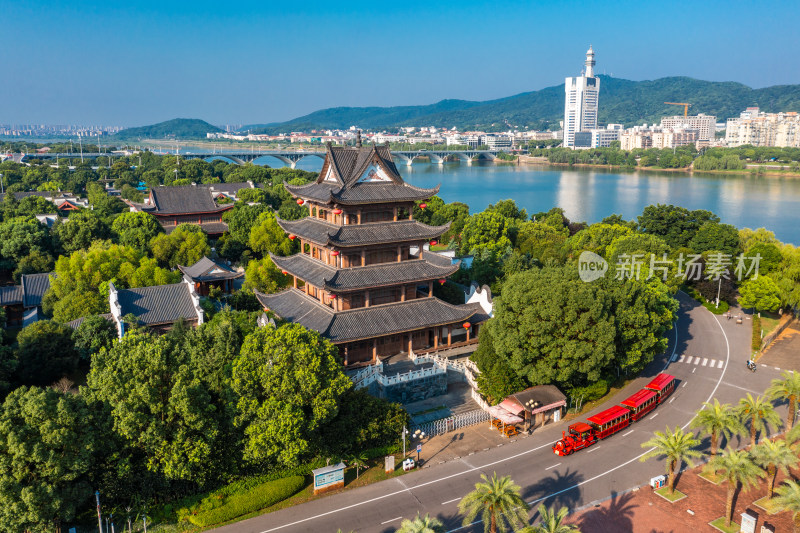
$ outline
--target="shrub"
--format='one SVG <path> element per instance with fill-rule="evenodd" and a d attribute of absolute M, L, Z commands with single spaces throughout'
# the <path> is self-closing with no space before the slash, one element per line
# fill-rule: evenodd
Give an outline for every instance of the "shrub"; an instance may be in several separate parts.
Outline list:
<path fill-rule="evenodd" d="M 583 387 L 575 387 L 569 391 L 569 396 L 577 402 L 580 401 L 581 404 L 585 404 L 603 397 L 608 393 L 609 388 L 608 381 L 601 379 L 590 385 Z"/>
<path fill-rule="evenodd" d="M 760 316 L 754 314 L 752 321 L 752 340 L 751 347 L 753 351 L 758 351 L 760 348 L 762 340 L 761 337 L 761 331 L 762 329 Z"/>
<path fill-rule="evenodd" d="M 305 476 L 291 476 L 262 484 L 245 493 L 233 494 L 220 506 L 199 513 L 188 517 L 189 521 L 198 527 L 206 527 L 216 524 L 222 523 L 275 504 L 293 495 L 306 486 Z M 205 501 L 200 506 L 213 505 Z"/>

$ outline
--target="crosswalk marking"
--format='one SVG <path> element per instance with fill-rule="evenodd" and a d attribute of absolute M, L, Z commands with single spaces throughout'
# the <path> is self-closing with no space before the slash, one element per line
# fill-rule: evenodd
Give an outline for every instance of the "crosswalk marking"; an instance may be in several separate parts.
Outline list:
<path fill-rule="evenodd" d="M 688 356 L 685 361 L 687 364 L 691 364 L 693 358 L 692 356 Z"/>
<path fill-rule="evenodd" d="M 684 362 L 686 357 L 685 355 L 681 355 L 679 360 L 678 362 L 682 363 Z"/>
<path fill-rule="evenodd" d="M 702 366 L 707 366 L 708 360 L 707 358 L 704 358 L 702 364 Z M 713 364 L 712 365 L 713 367 Z"/>
<path fill-rule="evenodd" d="M 700 362 L 700 357 L 695 357 L 694 365 L 698 365 Z"/>
<path fill-rule="evenodd" d="M 722 369 L 720 368 L 724 368 L 723 367 L 724 362 L 721 360 L 719 360 L 717 366 L 717 368 Z"/>
<path fill-rule="evenodd" d="M 706 358 L 698 356 L 681 355 L 679 359 L 675 362 L 691 365 L 707 367 L 712 368 L 723 369 L 725 365 L 725 361 L 711 358 Z"/>

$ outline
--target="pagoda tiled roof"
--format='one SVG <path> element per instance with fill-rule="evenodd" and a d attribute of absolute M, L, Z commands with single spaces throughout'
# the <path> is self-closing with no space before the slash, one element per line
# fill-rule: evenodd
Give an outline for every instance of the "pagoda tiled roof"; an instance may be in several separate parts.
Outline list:
<path fill-rule="evenodd" d="M 204 257 L 192 265 L 188 266 L 177 265 L 177 267 L 184 275 L 197 282 L 240 278 L 244 274 L 236 271 L 226 265 L 212 260 L 208 257 Z"/>
<path fill-rule="evenodd" d="M 262 305 L 284 319 L 314 330 L 335 343 L 354 341 L 412 331 L 423 328 L 469 321 L 473 324 L 475 319 L 485 320 L 484 315 L 480 315 L 480 304 L 451 305 L 434 297 L 422 298 L 337 312 L 322 304 L 317 300 L 294 288 L 290 288 L 279 293 L 271 294 L 256 293 L 257 298 Z"/>
<path fill-rule="evenodd" d="M 392 222 L 379 222 L 363 224 L 337 225 L 312 217 L 292 221 L 277 218 L 277 222 L 284 231 L 323 246 L 346 247 L 362 246 L 375 244 L 425 240 L 437 238 L 446 232 L 450 228 L 450 223 L 440 226 L 429 226 L 414 220 L 408 220 Z"/>
<path fill-rule="evenodd" d="M 447 257 L 447 265 L 438 264 L 426 259 L 416 259 L 399 262 L 393 262 L 346 268 L 335 268 L 305 254 L 300 253 L 289 257 L 270 256 L 277 267 L 315 286 L 324 288 L 330 291 L 345 291 L 385 286 L 444 278 L 456 272 L 461 267 L 459 263 L 453 264 Z"/>
<path fill-rule="evenodd" d="M 416 187 L 406 183 L 399 174 L 388 146 L 372 146 L 365 147 L 337 147 L 327 146 L 325 160 L 319 176 L 315 182 L 301 186 L 285 185 L 286 189 L 295 196 L 318 201 L 324 203 L 350 205 L 423 200 L 431 197 L 438 193 L 439 187 L 428 189 Z M 389 181 L 373 182 L 363 182 L 359 180 L 370 165 L 378 165 L 384 172 Z"/>
<path fill-rule="evenodd" d="M 136 316 L 141 324 L 148 325 L 155 325 L 172 323 L 182 318 L 194 320 L 199 318 L 197 310 L 194 305 L 189 285 L 182 282 L 174 284 L 127 289 L 118 291 L 118 299 L 123 316 L 130 313 Z"/>
<path fill-rule="evenodd" d="M 155 215 L 167 215 L 201 213 L 215 213 L 232 208 L 234 204 L 219 205 L 215 202 L 212 194 L 207 186 L 159 186 L 151 189 L 153 204 L 143 209 Z"/>

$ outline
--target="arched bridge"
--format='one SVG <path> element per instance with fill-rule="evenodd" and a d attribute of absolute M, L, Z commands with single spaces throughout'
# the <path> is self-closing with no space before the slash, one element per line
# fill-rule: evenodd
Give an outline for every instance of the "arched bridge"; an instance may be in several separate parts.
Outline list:
<path fill-rule="evenodd" d="M 324 160 L 325 151 L 242 151 L 240 152 L 193 152 L 179 155 L 183 160 L 196 159 L 202 159 L 206 161 L 225 160 L 241 165 L 253 162 L 260 158 L 273 157 L 281 161 L 286 165 L 292 168 L 296 167 L 297 162 L 307 157 L 317 157 Z M 433 162 L 442 164 L 447 160 L 465 161 L 469 164 L 478 159 L 496 160 L 499 150 L 419 150 L 417 151 L 392 151 L 393 157 L 409 166 L 419 157 L 428 157 Z M 75 159 L 119 158 L 122 154 L 108 153 L 86 153 L 82 154 L 70 153 L 35 153 L 31 154 L 15 154 L 14 160 L 23 163 L 27 160 L 37 159 L 42 160 Z"/>

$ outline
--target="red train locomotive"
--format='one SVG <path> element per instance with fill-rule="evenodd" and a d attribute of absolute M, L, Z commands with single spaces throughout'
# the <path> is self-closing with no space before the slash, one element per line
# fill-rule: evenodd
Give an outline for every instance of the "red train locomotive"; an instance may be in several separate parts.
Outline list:
<path fill-rule="evenodd" d="M 580 422 L 570 425 L 567 432 L 562 432 L 562 438 L 553 445 L 552 449 L 555 454 L 561 456 L 569 455 L 574 452 L 592 445 L 599 440 L 606 438 L 627 427 L 632 423 L 639 420 L 661 403 L 674 391 L 676 383 L 675 377 L 669 374 L 661 373 L 642 389 L 619 404 L 586 419 L 588 423 Z"/>

